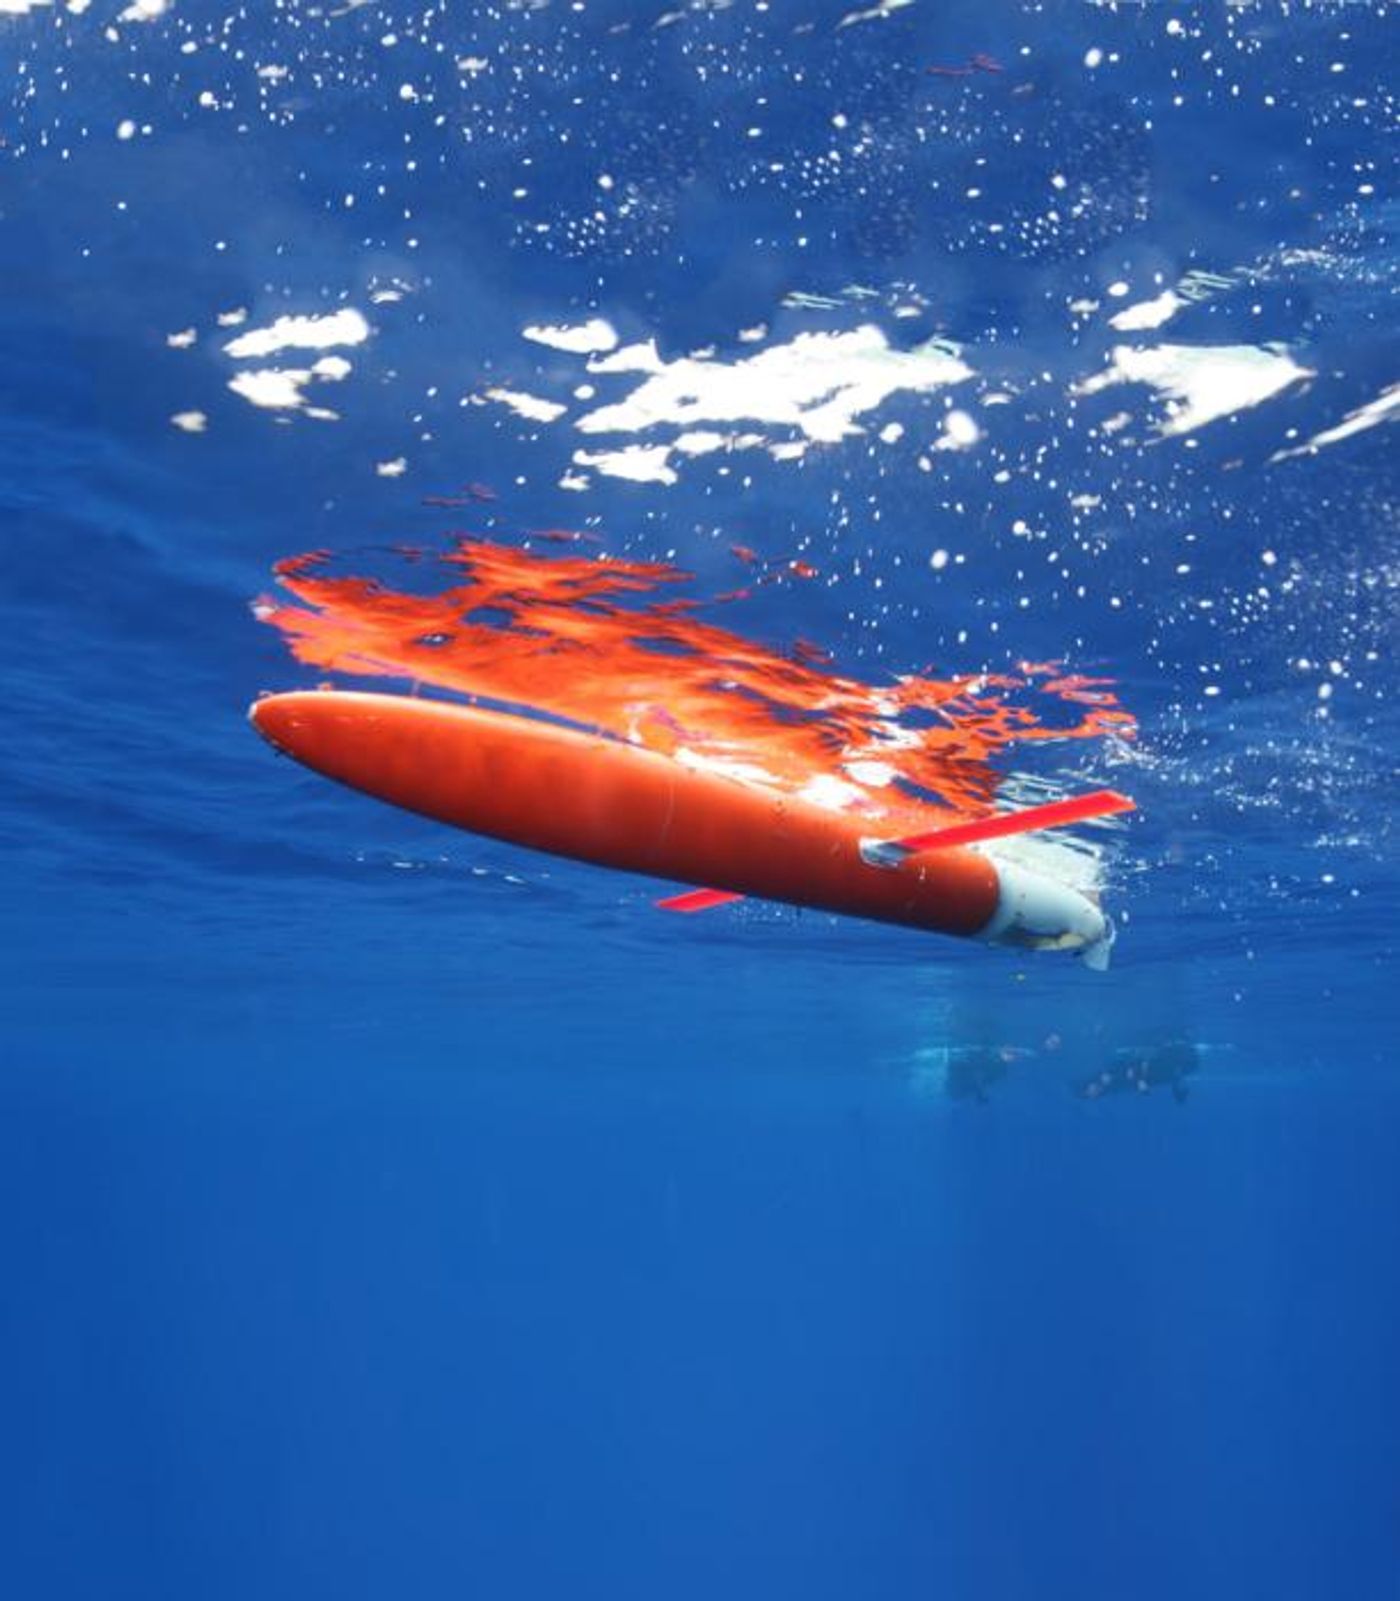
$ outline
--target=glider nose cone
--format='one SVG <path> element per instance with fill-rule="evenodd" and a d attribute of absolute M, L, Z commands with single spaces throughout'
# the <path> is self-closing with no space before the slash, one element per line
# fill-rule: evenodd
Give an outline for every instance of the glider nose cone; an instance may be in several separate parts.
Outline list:
<path fill-rule="evenodd" d="M 385 795 L 385 784 L 393 779 L 391 798 L 397 799 L 403 772 L 421 764 L 422 715 L 419 702 L 410 699 L 331 690 L 281 692 L 260 698 L 249 709 L 250 722 L 274 750 L 325 776 L 372 794 Z"/>
<path fill-rule="evenodd" d="M 324 769 L 325 758 L 333 751 L 348 742 L 353 745 L 356 728 L 366 719 L 352 697 L 321 691 L 291 691 L 263 696 L 250 706 L 248 715 L 253 726 L 276 751 L 311 766 Z"/>
<path fill-rule="evenodd" d="M 295 748 L 295 731 L 298 724 L 297 703 L 303 698 L 295 694 L 279 694 L 266 696 L 254 702 L 249 709 L 249 720 L 266 741 L 280 752 L 293 753 Z"/>

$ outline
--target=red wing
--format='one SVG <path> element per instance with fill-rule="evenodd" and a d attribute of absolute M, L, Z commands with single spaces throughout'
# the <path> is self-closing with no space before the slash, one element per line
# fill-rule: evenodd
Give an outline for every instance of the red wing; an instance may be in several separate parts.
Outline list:
<path fill-rule="evenodd" d="M 678 912 L 693 913 L 745 898 L 739 893 L 702 888 L 656 901 L 657 908 Z"/>

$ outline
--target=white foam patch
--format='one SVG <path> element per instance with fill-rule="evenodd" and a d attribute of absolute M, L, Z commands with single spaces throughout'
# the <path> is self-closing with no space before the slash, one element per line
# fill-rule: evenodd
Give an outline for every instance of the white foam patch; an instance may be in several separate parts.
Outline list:
<path fill-rule="evenodd" d="M 896 12 L 911 6 L 915 0 L 877 0 L 877 4 L 868 8 L 848 13 L 840 19 L 837 25 L 838 29 L 887 18 Z"/>
<path fill-rule="evenodd" d="M 306 403 L 301 387 L 312 380 L 310 370 L 286 370 L 268 369 L 244 372 L 237 375 L 229 382 L 229 388 L 255 406 L 271 409 L 297 409 Z"/>
<path fill-rule="evenodd" d="M 564 351 L 579 354 L 592 354 L 614 350 L 618 343 L 618 335 L 610 323 L 600 318 L 594 318 L 580 325 L 533 325 L 523 328 L 524 337 L 538 343 Z"/>
<path fill-rule="evenodd" d="M 381 477 L 392 478 L 402 477 L 406 472 L 408 464 L 406 458 L 402 457 L 376 463 L 375 468 L 376 474 Z"/>
<path fill-rule="evenodd" d="M 678 436 L 674 443 L 674 448 L 682 454 L 694 457 L 709 454 L 731 447 L 736 437 L 710 430 L 698 430 Z"/>
<path fill-rule="evenodd" d="M 970 414 L 959 410 L 952 410 L 946 416 L 942 435 L 934 444 L 935 449 L 945 451 L 951 450 L 958 451 L 970 449 L 983 437 L 980 428 Z"/>
<path fill-rule="evenodd" d="M 335 413 L 309 405 L 305 389 L 315 381 L 341 381 L 350 374 L 351 364 L 342 357 L 324 357 L 309 368 L 287 369 L 261 369 L 242 372 L 229 381 L 229 388 L 255 406 L 266 409 L 290 411 L 304 410 L 306 415 L 323 420 L 335 420 Z"/>
<path fill-rule="evenodd" d="M 167 335 L 166 340 L 167 346 L 174 349 L 185 349 L 193 347 L 197 340 L 197 332 L 192 327 Z"/>
<path fill-rule="evenodd" d="M 613 354 L 599 357 L 588 364 L 591 372 L 609 374 L 636 372 L 660 372 L 664 365 L 656 350 L 654 340 L 619 348 Z"/>
<path fill-rule="evenodd" d="M 653 446 L 629 445 L 614 450 L 592 451 L 576 450 L 572 459 L 577 466 L 592 467 L 604 475 L 636 482 L 650 482 L 671 485 L 678 481 L 678 474 L 668 463 L 671 448 L 666 445 Z M 581 487 L 574 484 L 565 484 L 564 487 Z"/>
<path fill-rule="evenodd" d="M 1311 453 L 1383 423 L 1392 422 L 1400 418 L 1400 382 L 1389 387 L 1373 401 L 1348 413 L 1341 422 L 1317 434 L 1301 445 L 1281 450 L 1271 458 L 1274 462 L 1307 453 Z"/>
<path fill-rule="evenodd" d="M 151 22 L 157 20 L 171 9 L 172 0 L 132 0 L 134 1 L 118 14 L 117 22 Z"/>
<path fill-rule="evenodd" d="M 1184 435 L 1218 419 L 1262 403 L 1313 373 L 1297 364 L 1286 351 L 1254 346 L 1189 346 L 1169 344 L 1145 348 L 1115 346 L 1109 368 L 1076 386 L 1074 392 L 1086 396 L 1121 383 L 1144 383 L 1156 389 L 1167 401 L 1167 416 L 1157 427 L 1162 436 Z"/>
<path fill-rule="evenodd" d="M 1109 325 L 1122 332 L 1149 330 L 1164 325 L 1185 303 L 1175 290 L 1169 289 L 1153 299 L 1135 304 L 1109 318 Z"/>
<path fill-rule="evenodd" d="M 793 429 L 815 443 L 834 443 L 863 431 L 857 421 L 897 392 L 929 392 L 973 376 L 955 347 L 933 342 L 909 351 L 893 350 L 878 327 L 864 326 L 847 332 L 798 334 L 791 342 L 733 362 L 688 356 L 665 362 L 652 343 L 628 347 L 589 363 L 591 371 L 604 374 L 641 373 L 645 378 L 626 398 L 584 414 L 575 424 L 583 433 L 638 433 L 665 426 L 688 430 L 703 424 L 763 423 Z"/>
<path fill-rule="evenodd" d="M 270 327 L 250 330 L 224 345 L 225 353 L 237 359 L 266 356 L 285 349 L 324 349 L 346 345 L 358 345 L 369 337 L 371 330 L 363 315 L 352 307 L 324 316 L 293 316 L 278 318 Z"/>
<path fill-rule="evenodd" d="M 202 433 L 206 431 L 208 423 L 207 415 L 201 411 L 191 410 L 173 414 L 170 419 L 173 426 L 186 433 Z"/>
<path fill-rule="evenodd" d="M 279 369 L 268 369 L 239 373 L 229 383 L 229 388 L 255 406 L 270 409 L 298 409 L 306 403 L 306 398 L 302 392 L 302 386 L 311 381 L 312 376 L 309 370 Z"/>
<path fill-rule="evenodd" d="M 698 430 L 679 434 L 672 443 L 672 448 L 683 455 L 694 457 L 721 451 L 751 450 L 764 447 L 766 443 L 765 437 L 757 433 L 721 433 L 709 430 Z"/>
<path fill-rule="evenodd" d="M 505 406 L 517 415 L 532 421 L 547 423 L 557 420 L 568 409 L 565 405 L 547 400 L 524 392 L 496 387 L 485 391 L 485 398 Z"/>
<path fill-rule="evenodd" d="M 0 15 L 25 15 L 32 11 L 52 4 L 52 0 L 0 0 Z"/>

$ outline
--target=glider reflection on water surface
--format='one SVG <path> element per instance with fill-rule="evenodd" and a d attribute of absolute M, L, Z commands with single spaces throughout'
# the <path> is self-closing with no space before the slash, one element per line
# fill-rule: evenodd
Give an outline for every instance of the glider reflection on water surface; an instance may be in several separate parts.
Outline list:
<path fill-rule="evenodd" d="M 1113 934 L 1094 894 L 1013 860 L 971 848 L 986 840 L 1131 808 L 1129 800 L 1109 790 L 1008 814 L 991 808 L 1002 779 L 991 759 L 1015 743 L 1130 735 L 1133 723 L 1104 682 L 1066 675 L 1047 665 L 1023 665 L 1020 675 L 947 680 L 911 676 L 879 688 L 797 661 L 699 618 L 696 600 L 646 598 L 687 576 L 664 564 L 538 555 L 483 541 L 462 541 L 442 560 L 465 580 L 427 597 L 393 590 L 370 578 L 330 576 L 320 554 L 283 562 L 278 575 L 296 603 L 260 601 L 257 614 L 278 628 L 303 663 L 364 676 L 409 680 L 488 704 L 328 690 L 272 696 L 254 705 L 252 719 L 271 743 L 319 772 L 392 803 L 478 833 L 605 866 L 707 887 L 660 903 L 687 912 L 746 894 L 1001 943 L 1078 951 L 1101 967 Z M 1058 726 L 1040 717 L 1034 699 L 1068 717 Z"/>

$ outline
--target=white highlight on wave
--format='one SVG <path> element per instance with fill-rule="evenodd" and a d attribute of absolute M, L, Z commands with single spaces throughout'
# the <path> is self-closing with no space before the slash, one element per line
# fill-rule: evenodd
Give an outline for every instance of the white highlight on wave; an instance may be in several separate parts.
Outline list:
<path fill-rule="evenodd" d="M 658 446 L 630 445 L 611 450 L 590 451 L 580 450 L 574 452 L 573 461 L 578 466 L 591 467 L 605 475 L 634 482 L 653 482 L 669 486 L 678 482 L 678 474 L 668 463 L 671 447 L 663 444 Z M 583 488 L 587 485 L 566 474 L 566 481 L 561 481 L 561 488 Z"/>
<path fill-rule="evenodd" d="M 523 329 L 524 338 L 563 351 L 585 355 L 614 350 L 618 343 L 618 336 L 612 325 L 602 318 L 594 318 L 580 325 L 531 325 Z"/>
<path fill-rule="evenodd" d="M 876 4 L 868 8 L 848 13 L 841 18 L 837 24 L 838 30 L 846 27 L 887 18 L 897 11 L 910 7 L 915 0 L 877 0 Z"/>
<path fill-rule="evenodd" d="M 351 364 L 342 357 L 327 356 L 305 369 L 263 369 L 241 372 L 229 381 L 229 389 L 259 408 L 284 411 L 303 411 L 309 416 L 324 420 L 335 420 L 336 412 L 310 406 L 305 390 L 314 380 L 341 381 L 352 371 Z"/>
<path fill-rule="evenodd" d="M 1312 374 L 1283 349 L 1254 346 L 1191 346 L 1167 344 L 1144 348 L 1115 346 L 1108 369 L 1076 385 L 1074 394 L 1090 395 L 1122 383 L 1144 383 L 1156 389 L 1167 401 L 1167 414 L 1156 429 L 1162 437 L 1188 434 L 1215 420 L 1259 404 Z"/>
<path fill-rule="evenodd" d="M 639 432 L 665 424 L 685 428 L 702 423 L 758 422 L 794 428 L 812 442 L 833 443 L 862 431 L 856 421 L 898 391 L 927 392 L 973 376 L 956 347 L 934 341 L 910 351 L 892 350 L 880 328 L 868 324 L 847 332 L 798 334 L 793 340 L 731 363 L 691 355 L 668 362 L 659 357 L 654 342 L 630 346 L 588 364 L 595 374 L 640 373 L 644 379 L 625 399 L 584 414 L 575 425 L 584 433 Z"/>
<path fill-rule="evenodd" d="M 1374 400 L 1348 413 L 1340 423 L 1320 432 L 1302 444 L 1276 452 L 1270 460 L 1277 462 L 1288 458 L 1311 453 L 1380 424 L 1400 420 L 1400 382 L 1387 388 Z"/>
<path fill-rule="evenodd" d="M 250 329 L 225 343 L 223 352 L 236 359 L 263 357 L 288 349 L 320 350 L 363 343 L 372 332 L 369 324 L 358 310 L 350 308 L 321 316 L 286 316 L 267 327 Z M 298 412 L 320 420 L 336 420 L 337 412 L 310 404 L 306 389 L 315 381 L 341 382 L 353 371 L 351 362 L 342 355 L 324 355 L 309 366 L 289 368 L 270 367 L 241 371 L 229 380 L 228 388 L 256 407 L 281 412 Z M 247 315 L 241 311 L 220 315 L 220 326 L 236 326 Z"/>
<path fill-rule="evenodd" d="M 572 466 L 631 481 L 674 485 L 683 461 L 724 452 L 766 450 L 774 460 L 798 459 L 813 445 L 834 444 L 866 432 L 861 420 L 896 393 L 928 393 L 973 377 L 958 346 L 937 339 L 911 350 L 893 349 L 881 329 L 870 324 L 839 332 L 810 332 L 734 360 L 717 359 L 710 350 L 665 360 L 652 340 L 616 348 L 616 330 L 600 317 L 576 326 L 534 325 L 523 330 L 527 338 L 570 353 L 586 354 L 589 377 L 635 379 L 623 397 L 584 410 L 573 423 L 578 432 L 600 442 L 573 451 Z M 483 398 L 505 404 L 532 421 L 549 422 L 564 414 L 566 406 L 498 386 L 484 392 Z M 947 448 L 968 448 L 981 436 L 975 425 L 958 413 Z M 587 487 L 587 478 L 570 469 L 560 483 L 571 490 Z M 892 423 L 878 432 L 883 443 L 894 443 L 905 430 Z M 577 399 L 592 400 L 596 387 L 591 383 L 572 390 Z"/>
<path fill-rule="evenodd" d="M 966 412 L 956 409 L 949 411 L 944 420 L 943 434 L 934 442 L 933 449 L 943 451 L 958 451 L 971 449 L 982 437 L 981 430 L 973 417 Z"/>
<path fill-rule="evenodd" d="M 1174 289 L 1168 289 L 1154 299 L 1134 304 L 1108 318 L 1110 326 L 1122 332 L 1140 331 L 1163 326 L 1186 303 Z"/>
<path fill-rule="evenodd" d="M 370 325 L 358 310 L 348 308 L 322 316 L 289 316 L 279 318 L 269 327 L 250 330 L 225 344 L 225 353 L 237 359 L 265 356 L 286 349 L 323 349 L 363 343 L 370 336 Z"/>
<path fill-rule="evenodd" d="M 565 405 L 540 398 L 525 392 L 495 386 L 485 392 L 485 398 L 503 405 L 526 420 L 548 423 L 557 420 L 568 409 Z"/>

